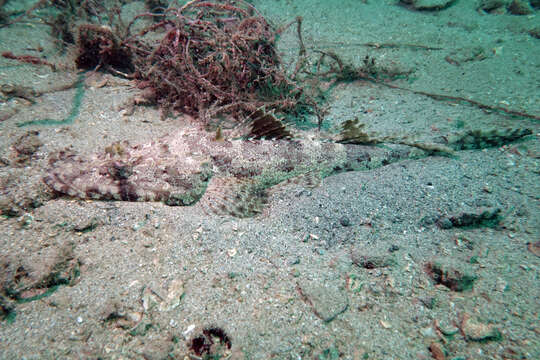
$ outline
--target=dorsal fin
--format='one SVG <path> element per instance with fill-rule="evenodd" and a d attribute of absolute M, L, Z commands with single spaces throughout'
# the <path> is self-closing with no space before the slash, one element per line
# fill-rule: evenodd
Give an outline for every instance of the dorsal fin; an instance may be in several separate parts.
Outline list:
<path fill-rule="evenodd" d="M 234 133 L 242 138 L 253 139 L 288 139 L 292 138 L 292 134 L 281 120 L 277 119 L 273 113 L 265 111 L 263 107 L 253 112 L 245 122 L 241 124 L 235 129 Z"/>
<path fill-rule="evenodd" d="M 264 109 L 257 109 L 250 117 L 252 120 L 251 133 L 252 137 L 256 138 L 277 139 L 283 139 L 292 138 L 291 134 L 284 124 L 271 113 L 264 111 Z"/>

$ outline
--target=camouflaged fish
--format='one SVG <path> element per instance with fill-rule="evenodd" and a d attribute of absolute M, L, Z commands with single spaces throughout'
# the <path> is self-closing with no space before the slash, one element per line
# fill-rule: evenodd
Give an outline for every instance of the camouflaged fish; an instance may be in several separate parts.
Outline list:
<path fill-rule="evenodd" d="M 272 115 L 259 110 L 242 126 L 227 132 L 219 130 L 215 133 L 202 130 L 198 127 L 187 127 L 175 133 L 151 142 L 132 146 L 125 142 L 115 143 L 105 148 L 104 152 L 86 158 L 62 152 L 54 159 L 44 182 L 56 192 L 67 196 L 84 199 L 130 201 L 149 201 L 162 202 L 168 205 L 186 206 L 198 202 L 206 209 L 218 214 L 227 214 L 239 217 L 248 217 L 259 213 L 264 205 L 268 189 L 275 185 L 294 179 L 302 178 L 313 183 L 318 179 L 338 172 L 373 168 L 410 156 L 410 148 L 402 146 L 378 147 L 317 140 L 313 139 L 294 139 L 284 125 Z"/>

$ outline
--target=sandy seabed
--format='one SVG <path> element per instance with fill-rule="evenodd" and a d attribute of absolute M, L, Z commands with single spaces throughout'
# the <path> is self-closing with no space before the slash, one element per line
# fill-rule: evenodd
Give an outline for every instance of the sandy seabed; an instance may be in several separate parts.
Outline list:
<path fill-rule="evenodd" d="M 90 154 L 116 141 L 146 142 L 169 133 L 179 126 L 173 117 L 162 121 L 156 108 L 139 106 L 131 116 L 123 116 L 119 108 L 136 93 L 127 81 L 107 75 L 86 81 L 80 112 L 71 125 L 17 127 L 21 123 L 41 118 L 63 119 L 69 114 L 77 89 L 43 93 L 35 102 L 3 96 L 0 102 L 0 167 L 3 215 L 0 219 L 1 289 L 0 357 L 4 359 L 198 359 L 193 350 L 194 341 L 213 342 L 205 356 L 227 359 L 540 359 L 538 315 L 540 247 L 540 124 L 540 41 L 538 37 L 538 10 L 520 16 L 501 11 L 492 15 L 478 10 L 476 1 L 460 1 L 447 9 L 433 12 L 415 11 L 390 1 L 256 0 L 252 3 L 270 20 L 280 25 L 302 15 L 306 48 L 338 53 L 346 60 L 360 65 L 367 54 L 382 65 L 411 71 L 409 77 L 389 83 L 413 92 L 364 81 L 337 84 L 330 93 L 325 127 L 333 130 L 345 121 L 358 118 L 370 135 L 404 137 L 423 143 L 443 143 L 452 138 L 457 147 L 453 156 L 431 156 L 394 162 L 368 171 L 348 172 L 327 177 L 315 189 L 292 183 L 273 192 L 262 214 L 248 219 L 208 215 L 197 206 L 171 207 L 158 203 L 102 202 L 60 198 L 41 200 L 39 196 L 49 155 L 66 147 L 80 154 Z M 25 85 L 40 92 L 74 82 L 76 74 L 0 59 L 0 85 Z M 19 53 L 39 46 L 54 54 L 47 26 L 20 24 L 0 29 L 0 51 Z M 294 30 L 282 34 L 279 51 L 291 66 L 299 48 Z M 6 291 L 13 283 L 30 284 L 17 301 Z M 524 117 L 480 108 L 477 104 L 513 109 Z M 33 210 L 19 210 L 17 204 L 28 205 L 28 199 L 37 200 Z M 531 134 L 515 140 L 510 134 L 529 130 Z M 470 99 L 476 104 L 449 100 L 449 96 Z M 447 95 L 445 99 L 431 97 L 421 93 Z"/>

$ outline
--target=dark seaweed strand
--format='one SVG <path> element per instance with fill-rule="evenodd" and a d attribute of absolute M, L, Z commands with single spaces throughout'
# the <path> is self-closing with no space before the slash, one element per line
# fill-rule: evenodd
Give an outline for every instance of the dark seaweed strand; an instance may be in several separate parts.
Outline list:
<path fill-rule="evenodd" d="M 75 84 L 76 92 L 73 98 L 72 102 L 72 106 L 71 110 L 69 114 L 66 118 L 62 120 L 50 119 L 46 118 L 46 119 L 31 120 L 26 122 L 19 123 L 15 126 L 19 127 L 23 127 L 35 125 L 44 125 L 48 126 L 65 125 L 72 124 L 75 119 L 79 114 L 85 89 L 84 84 L 85 71 L 79 75 Z"/>

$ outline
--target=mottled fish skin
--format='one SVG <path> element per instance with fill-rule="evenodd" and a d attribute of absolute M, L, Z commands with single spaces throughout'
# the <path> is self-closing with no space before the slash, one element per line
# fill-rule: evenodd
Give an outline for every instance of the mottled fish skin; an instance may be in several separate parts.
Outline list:
<path fill-rule="evenodd" d="M 56 192 L 81 199 L 136 201 L 160 201 L 172 205 L 190 205 L 197 201 L 203 193 L 210 176 L 209 159 L 204 153 L 195 153 L 187 148 L 187 143 L 183 143 L 180 139 L 189 138 L 195 141 L 195 136 L 181 132 L 146 144 L 131 146 L 126 142 L 113 144 L 106 148 L 104 152 L 86 158 L 62 153 L 52 163 L 48 174 L 43 181 Z"/>
<path fill-rule="evenodd" d="M 358 145 L 346 145 L 309 139 L 295 140 L 216 140 L 215 135 L 198 127 L 187 127 L 177 132 L 151 142 L 132 146 L 125 142 L 112 144 L 103 152 L 86 158 L 62 153 L 53 161 L 44 182 L 58 193 L 82 199 L 134 201 L 159 201 L 169 205 L 192 205 L 201 199 L 206 192 L 203 203 L 212 211 L 241 217 L 252 216 L 259 212 L 264 202 L 265 189 L 291 178 L 310 173 L 318 177 L 324 177 L 336 172 L 373 167 L 373 152 L 385 153 L 389 151 Z M 388 154 L 380 158 L 392 158 Z"/>

